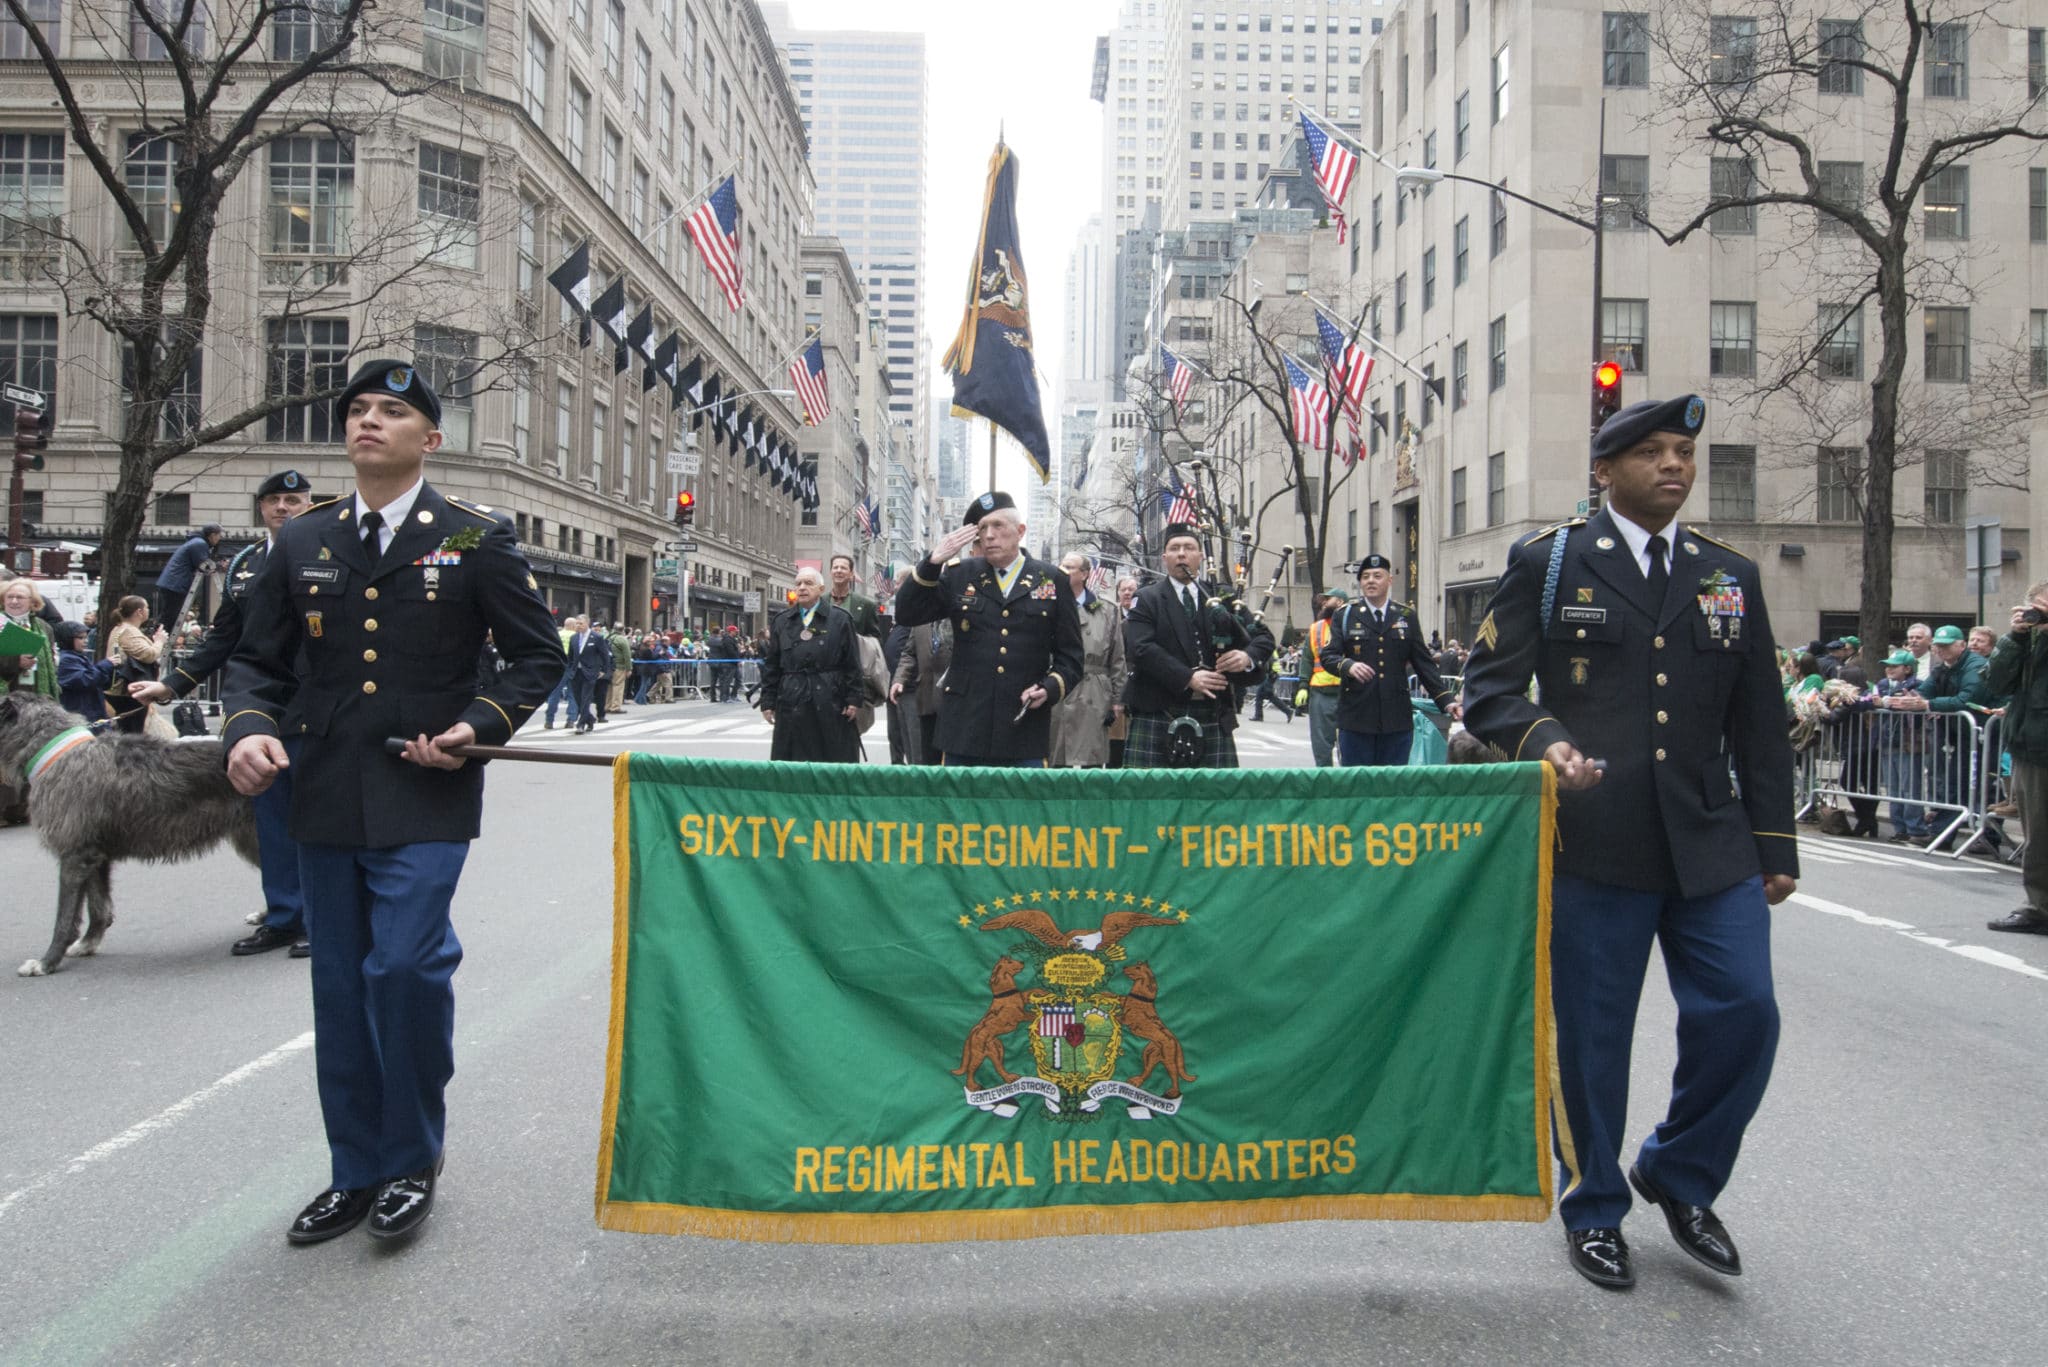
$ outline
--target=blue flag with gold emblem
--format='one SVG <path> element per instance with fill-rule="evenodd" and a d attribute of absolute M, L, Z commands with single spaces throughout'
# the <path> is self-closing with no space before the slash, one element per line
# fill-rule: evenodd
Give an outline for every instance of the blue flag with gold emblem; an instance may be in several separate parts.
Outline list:
<path fill-rule="evenodd" d="M 1017 159 L 1000 141 L 989 163 L 983 220 L 961 327 L 942 363 L 954 377 L 954 415 L 982 416 L 1010 433 L 1026 450 L 1042 483 L 1049 479 L 1050 453 L 1034 361 L 1026 276 L 1020 248 L 1016 213 Z"/>

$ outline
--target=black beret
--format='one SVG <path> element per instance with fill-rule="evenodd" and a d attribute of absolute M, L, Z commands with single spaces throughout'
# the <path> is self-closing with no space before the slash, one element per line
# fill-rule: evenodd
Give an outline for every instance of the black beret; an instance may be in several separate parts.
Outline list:
<path fill-rule="evenodd" d="M 1362 573 L 1367 570 L 1372 569 L 1391 571 L 1393 567 L 1391 561 L 1385 556 L 1375 553 L 1366 556 L 1357 563 L 1356 573 Z"/>
<path fill-rule="evenodd" d="M 1704 423 L 1705 405 L 1700 397 L 1688 394 L 1664 401 L 1646 400 L 1624 407 L 1609 418 L 1592 439 L 1592 459 L 1614 458 L 1624 454 L 1654 432 L 1671 432 L 1690 437 L 1697 436 Z"/>
<path fill-rule="evenodd" d="M 1175 522 L 1166 525 L 1162 530 L 1161 547 L 1178 537 L 1186 537 L 1201 541 L 1200 533 L 1194 525 L 1186 522 Z"/>
<path fill-rule="evenodd" d="M 985 514 L 1002 509 L 1013 509 L 1017 506 L 1014 499 L 1008 494 L 998 491 L 991 491 L 976 498 L 969 504 L 962 525 L 977 525 Z"/>
<path fill-rule="evenodd" d="M 334 404 L 334 421 L 339 426 L 345 426 L 349 405 L 355 396 L 373 389 L 400 399 L 422 412 L 437 429 L 441 419 L 441 406 L 437 396 L 412 364 L 396 360 L 373 360 L 360 367 Z"/>
<path fill-rule="evenodd" d="M 314 496 L 311 491 L 309 481 L 296 469 L 286 469 L 273 474 L 260 485 L 254 496 L 259 500 L 270 495 L 289 492 L 301 493 L 311 500 Z"/>

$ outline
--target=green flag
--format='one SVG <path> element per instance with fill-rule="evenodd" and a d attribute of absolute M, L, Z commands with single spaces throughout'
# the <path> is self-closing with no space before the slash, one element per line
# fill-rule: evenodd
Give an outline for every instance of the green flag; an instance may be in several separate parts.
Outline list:
<path fill-rule="evenodd" d="M 1550 1210 L 1552 1059 L 1547 950 L 1554 792 L 1545 766 L 1111 773 L 742 763 L 627 755 L 615 767 L 617 888 L 612 1019 L 597 1190 L 597 1217 L 606 1228 L 767 1240 L 887 1242 L 1145 1231 L 1320 1218 L 1543 1219 Z"/>

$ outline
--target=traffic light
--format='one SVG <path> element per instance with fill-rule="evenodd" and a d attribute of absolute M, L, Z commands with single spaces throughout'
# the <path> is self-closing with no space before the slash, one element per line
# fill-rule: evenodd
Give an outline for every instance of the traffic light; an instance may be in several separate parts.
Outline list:
<path fill-rule="evenodd" d="M 44 469 L 43 450 L 47 447 L 48 439 L 43 429 L 41 413 L 18 405 L 14 414 L 14 463 L 16 468 L 25 471 L 40 471 Z"/>
<path fill-rule="evenodd" d="M 1592 426 L 1595 432 L 1621 407 L 1621 384 L 1622 370 L 1618 363 L 1610 360 L 1599 363 L 1593 373 Z"/>
<path fill-rule="evenodd" d="M 663 605 L 663 599 L 658 595 L 651 597 L 651 610 L 656 613 L 661 612 Z"/>
<path fill-rule="evenodd" d="M 677 526 L 687 528 L 692 524 L 695 512 L 696 498 L 693 492 L 685 490 L 678 493 L 676 497 L 674 517 L 674 521 Z"/>

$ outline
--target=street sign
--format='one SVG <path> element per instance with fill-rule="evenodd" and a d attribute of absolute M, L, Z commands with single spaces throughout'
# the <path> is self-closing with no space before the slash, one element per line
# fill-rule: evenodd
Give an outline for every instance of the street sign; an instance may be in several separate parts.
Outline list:
<path fill-rule="evenodd" d="M 1968 515 L 1965 527 L 1965 574 L 1966 591 L 1975 594 L 1977 606 L 1976 621 L 1986 621 L 1986 600 L 2000 593 L 2000 571 L 2003 553 L 2001 523 L 1998 518 L 1981 515 Z"/>
<path fill-rule="evenodd" d="M 694 452 L 670 452 L 666 458 L 666 473 L 673 475 L 688 476 L 699 474 L 701 470 L 701 455 Z"/>
<path fill-rule="evenodd" d="M 742 594 L 742 610 L 749 613 L 761 611 L 761 595 L 759 591 L 747 591 Z"/>
<path fill-rule="evenodd" d="M 0 397 L 17 406 L 40 411 L 46 406 L 47 396 L 40 392 L 9 383 L 0 388 Z"/>
<path fill-rule="evenodd" d="M 657 576 L 672 578 L 679 573 L 679 563 L 676 558 L 668 557 L 660 557 L 656 559 L 655 572 Z"/>
<path fill-rule="evenodd" d="M 699 549 L 699 543 L 692 540 L 685 540 L 677 543 L 677 549 L 684 553 L 694 552 Z"/>
<path fill-rule="evenodd" d="M 1586 499 L 1582 499 L 1577 502 L 1575 510 L 1576 515 L 1583 516 L 1588 514 L 1590 501 Z"/>

